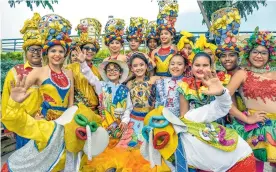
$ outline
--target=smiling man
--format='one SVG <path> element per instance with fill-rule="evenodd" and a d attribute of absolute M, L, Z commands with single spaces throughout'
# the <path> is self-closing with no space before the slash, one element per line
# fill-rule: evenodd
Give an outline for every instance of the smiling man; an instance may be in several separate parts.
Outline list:
<path fill-rule="evenodd" d="M 34 68 L 42 66 L 42 41 L 41 36 L 38 30 L 38 21 L 40 20 L 40 16 L 38 13 L 34 13 L 33 19 L 26 21 L 23 27 L 20 31 L 23 36 L 24 43 L 22 48 L 23 48 L 25 55 L 25 64 L 21 64 L 17 65 L 10 69 L 6 76 L 3 88 L 2 101 L 2 116 L 5 116 L 7 106 L 10 95 L 11 87 L 10 88 L 11 83 L 16 81 L 18 75 L 22 77 L 29 74 Z M 24 102 L 25 105 L 27 105 L 26 112 L 31 115 L 35 116 L 37 112 L 42 101 L 39 91 L 37 87 L 33 86 L 29 90 L 31 94 Z M 18 149 L 25 145 L 28 141 L 28 139 L 23 138 L 17 135 L 16 136 L 16 149 Z M 5 131 L 9 137 L 13 137 L 12 133 L 6 130 Z"/>

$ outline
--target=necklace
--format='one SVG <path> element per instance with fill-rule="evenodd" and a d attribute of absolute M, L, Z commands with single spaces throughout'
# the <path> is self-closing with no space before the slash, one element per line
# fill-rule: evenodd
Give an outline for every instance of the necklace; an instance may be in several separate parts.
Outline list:
<path fill-rule="evenodd" d="M 197 95 L 199 102 L 201 105 L 205 105 L 210 103 L 210 97 L 208 94 L 207 99 L 208 100 L 204 101 L 200 98 L 199 93 L 196 82 L 196 78 L 195 77 L 194 82 L 195 86 Z"/>
<path fill-rule="evenodd" d="M 50 79 L 54 85 L 62 89 L 68 89 L 70 86 L 69 82 L 70 84 L 70 82 L 68 78 L 65 73 L 63 73 L 62 69 L 60 73 L 58 73 L 52 70 L 50 66 L 48 65 L 50 69 Z"/>
<path fill-rule="evenodd" d="M 166 48 L 162 48 L 162 47 L 158 50 L 158 54 L 163 55 L 169 54 L 170 50 L 171 50 L 171 46 L 170 46 Z"/>

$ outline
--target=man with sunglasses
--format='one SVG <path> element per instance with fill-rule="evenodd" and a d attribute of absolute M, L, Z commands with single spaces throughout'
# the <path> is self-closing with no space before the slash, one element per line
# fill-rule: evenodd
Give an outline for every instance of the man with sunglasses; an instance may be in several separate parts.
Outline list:
<path fill-rule="evenodd" d="M 38 30 L 38 22 L 40 18 L 39 14 L 35 13 L 32 19 L 25 23 L 22 29 L 20 30 L 21 34 L 24 34 L 23 38 L 24 42 L 22 47 L 24 51 L 25 60 L 25 64 L 20 64 L 15 66 L 9 70 L 6 76 L 3 88 L 2 99 L 2 115 L 6 114 L 6 109 L 10 95 L 11 87 L 11 83 L 15 83 L 19 79 L 21 79 L 24 75 L 28 75 L 34 68 L 42 66 L 42 41 L 41 36 Z M 42 98 L 37 87 L 33 86 L 28 90 L 32 94 L 22 103 L 25 105 L 27 113 L 35 117 L 42 101 Z M 23 138 L 17 135 L 16 136 L 16 149 L 23 147 L 28 141 L 28 139 Z M 5 132 L 8 137 L 14 137 L 14 134 L 5 129 Z"/>
<path fill-rule="evenodd" d="M 97 38 L 100 34 L 101 29 L 101 25 L 99 21 L 93 18 L 84 18 L 86 19 L 81 19 L 80 23 L 76 28 L 79 34 L 79 38 L 75 38 L 76 45 L 70 54 L 75 54 L 76 58 L 80 53 L 84 54 L 86 58 L 85 60 L 87 64 L 90 68 L 94 75 L 100 80 L 101 80 L 100 74 L 96 66 L 92 62 L 93 59 L 98 52 L 100 48 Z M 82 73 L 80 64 L 77 62 L 70 64 L 65 67 L 73 72 L 74 82 L 74 103 L 78 103 L 81 102 L 91 109 L 98 115 L 98 107 L 99 103 L 98 98 L 93 86 L 90 85 L 87 80 Z"/>

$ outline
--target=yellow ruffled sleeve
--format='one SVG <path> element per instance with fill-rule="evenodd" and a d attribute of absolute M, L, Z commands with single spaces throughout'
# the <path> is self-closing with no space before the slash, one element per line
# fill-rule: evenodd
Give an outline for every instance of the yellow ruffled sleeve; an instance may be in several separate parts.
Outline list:
<path fill-rule="evenodd" d="M 13 132 L 14 132 L 20 136 L 26 138 L 36 141 L 39 150 L 40 150 L 46 147 L 47 143 L 51 136 L 55 128 L 55 123 L 52 121 L 40 120 L 36 120 L 27 113 L 26 112 L 24 106 L 16 102 L 11 99 L 10 98 L 7 104 L 6 113 L 3 114 L 1 120 L 7 129 Z"/>
<path fill-rule="evenodd" d="M 3 87 L 2 97 L 1 112 L 3 117 L 6 113 L 6 110 L 7 106 L 10 96 L 10 84 L 12 81 L 16 81 L 15 80 L 13 73 L 13 68 L 10 70 L 9 70 L 6 76 Z"/>

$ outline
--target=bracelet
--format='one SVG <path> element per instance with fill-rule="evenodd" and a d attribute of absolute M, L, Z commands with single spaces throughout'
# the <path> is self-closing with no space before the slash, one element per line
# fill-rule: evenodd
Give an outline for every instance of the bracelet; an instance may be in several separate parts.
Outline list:
<path fill-rule="evenodd" d="M 219 95 L 216 96 L 221 96 L 226 92 L 226 88 L 224 88 L 222 93 Z"/>

